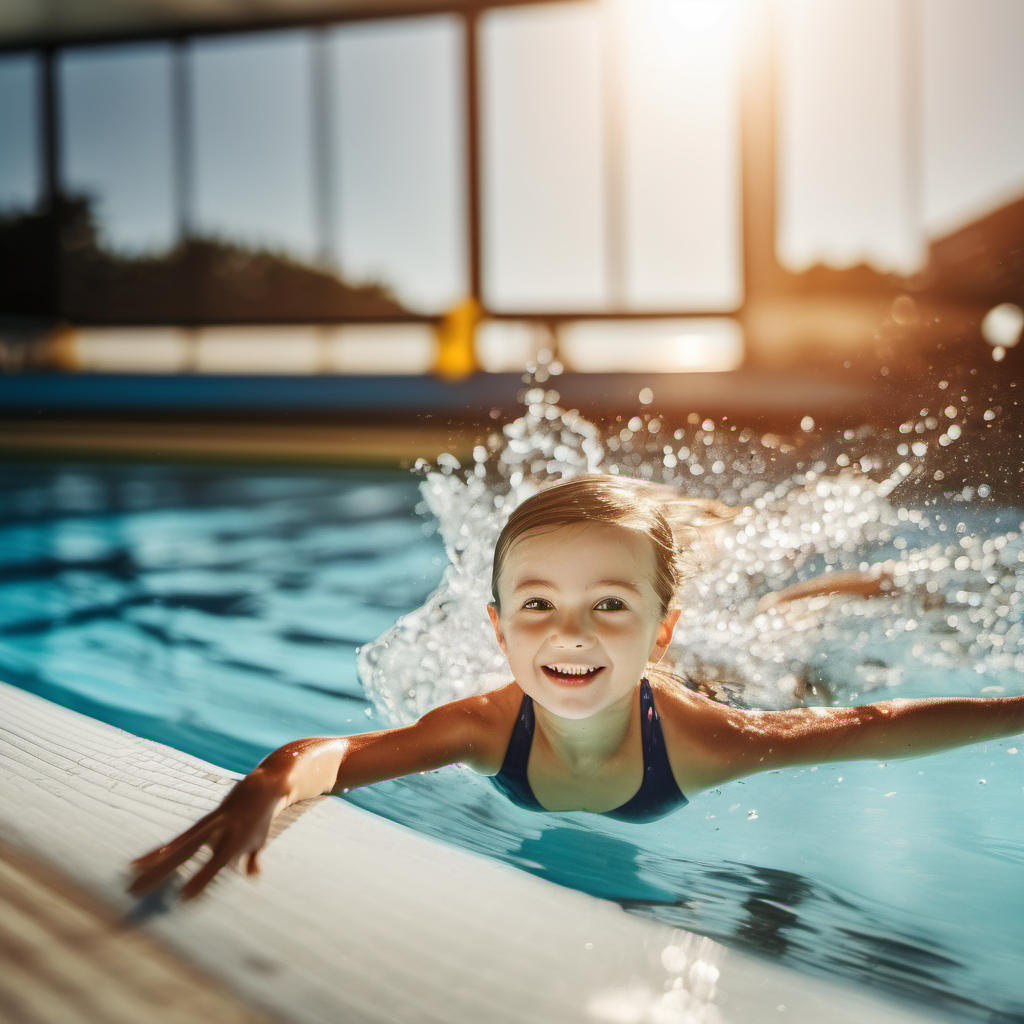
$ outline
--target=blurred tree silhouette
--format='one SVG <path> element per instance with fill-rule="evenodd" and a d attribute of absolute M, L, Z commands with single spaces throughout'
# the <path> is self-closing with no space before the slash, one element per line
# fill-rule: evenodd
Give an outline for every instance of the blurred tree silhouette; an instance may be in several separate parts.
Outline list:
<path fill-rule="evenodd" d="M 410 313 L 386 285 L 375 283 L 352 284 L 325 268 L 310 266 L 280 252 L 210 237 L 193 237 L 160 254 L 128 255 L 111 252 L 101 242 L 91 201 L 84 197 L 62 197 L 50 212 L 14 214 L 0 218 L 0 312 L 79 322 L 260 322 L 404 317 Z"/>

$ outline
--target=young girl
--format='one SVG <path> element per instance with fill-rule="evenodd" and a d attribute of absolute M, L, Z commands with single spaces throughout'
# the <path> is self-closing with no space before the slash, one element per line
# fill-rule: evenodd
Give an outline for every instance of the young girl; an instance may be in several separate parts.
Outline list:
<path fill-rule="evenodd" d="M 499 645 L 508 659 L 514 681 L 495 690 L 438 707 L 411 726 L 347 737 L 300 739 L 273 752 L 210 813 L 177 838 L 137 860 L 133 892 L 143 893 L 159 886 L 206 844 L 213 855 L 182 889 L 185 899 L 197 895 L 226 864 L 240 862 L 254 874 L 273 819 L 288 805 L 309 798 L 460 762 L 487 776 L 513 802 L 538 811 L 587 811 L 636 822 L 652 821 L 685 805 L 692 794 L 754 772 L 819 762 L 911 756 L 1024 731 L 1024 697 L 893 701 L 851 708 L 809 708 L 760 712 L 733 708 L 698 694 L 655 667 L 669 645 L 679 610 L 671 606 L 683 580 L 685 556 L 699 557 L 699 534 L 685 551 L 686 528 L 671 524 L 662 493 L 650 486 L 613 476 L 585 475 L 551 486 L 523 502 L 510 517 L 497 542 L 493 561 L 491 619 Z M 815 592 L 876 592 L 870 581 L 822 582 Z"/>

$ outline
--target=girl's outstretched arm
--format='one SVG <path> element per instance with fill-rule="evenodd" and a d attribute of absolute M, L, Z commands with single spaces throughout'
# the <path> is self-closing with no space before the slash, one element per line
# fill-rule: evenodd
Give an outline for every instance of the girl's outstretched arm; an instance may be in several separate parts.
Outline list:
<path fill-rule="evenodd" d="M 684 792 L 686 780 L 694 791 L 761 771 L 792 766 L 861 759 L 890 759 L 922 755 L 972 743 L 1024 733 L 1024 696 L 1001 698 L 947 698 L 887 701 L 852 708 L 811 708 L 759 712 L 729 708 L 691 693 L 686 700 L 691 705 L 684 727 L 679 717 L 672 728 L 681 749 L 672 762 Z"/>
<path fill-rule="evenodd" d="M 846 595 L 870 597 L 894 593 L 895 587 L 893 563 L 886 562 L 863 571 L 855 570 L 829 572 L 769 593 L 760 599 L 756 610 L 758 614 L 768 611 L 780 605 L 800 599 L 819 596 Z"/>
<path fill-rule="evenodd" d="M 266 843 L 272 822 L 286 807 L 305 799 L 327 793 L 339 793 L 355 787 L 462 762 L 484 771 L 495 771 L 500 764 L 502 733 L 502 701 L 487 694 L 450 703 L 428 713 L 412 726 L 346 737 L 308 738 L 289 743 L 268 755 L 251 773 L 236 784 L 220 805 L 175 839 L 132 862 L 137 874 L 129 890 L 139 896 L 160 886 L 206 844 L 212 848 L 210 859 L 183 887 L 181 897 L 188 900 L 201 892 L 224 866 L 236 862 L 252 875 L 259 871 L 259 854 Z"/>

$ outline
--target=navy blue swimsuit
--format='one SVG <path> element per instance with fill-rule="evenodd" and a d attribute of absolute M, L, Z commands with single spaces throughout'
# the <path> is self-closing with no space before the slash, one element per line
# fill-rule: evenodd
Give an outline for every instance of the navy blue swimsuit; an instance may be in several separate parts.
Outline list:
<path fill-rule="evenodd" d="M 678 787 L 672 772 L 658 715 L 650 685 L 645 677 L 640 684 L 641 736 L 644 768 L 641 786 L 631 799 L 619 807 L 602 814 L 628 822 L 644 823 L 656 820 L 687 804 L 688 800 Z M 535 797 L 527 776 L 527 769 L 535 725 L 532 697 L 524 695 L 502 766 L 498 773 L 490 778 L 494 786 L 514 803 L 523 808 L 538 811 L 546 810 Z"/>

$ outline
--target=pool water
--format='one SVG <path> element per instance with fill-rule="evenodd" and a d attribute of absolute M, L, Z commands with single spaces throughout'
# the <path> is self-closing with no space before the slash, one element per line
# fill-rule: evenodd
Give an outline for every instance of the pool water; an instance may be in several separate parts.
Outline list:
<path fill-rule="evenodd" d="M 508 679 L 486 630 L 482 569 L 503 516 L 539 479 L 592 468 L 616 468 L 747 506 L 712 575 L 698 579 L 676 639 L 676 663 L 734 680 L 731 697 L 761 707 L 792 703 L 793 678 L 801 674 L 838 704 L 901 696 L 1022 692 L 1020 510 L 977 502 L 977 492 L 901 503 L 931 456 L 906 458 L 895 438 L 890 459 L 859 454 L 860 437 L 794 454 L 772 438 L 725 437 L 705 422 L 667 433 L 656 421 L 628 422 L 610 439 L 536 395 L 529 413 L 462 467 L 448 458 L 423 483 L 407 472 L 9 463 L 0 468 L 0 678 L 106 721 L 236 770 L 248 770 L 271 748 L 300 735 L 355 732 L 413 718 L 429 705 Z M 349 799 L 388 818 L 646 914 L 812 972 L 854 980 L 931 1006 L 952 1019 L 1024 1020 L 1022 755 L 1011 739 L 903 762 L 842 764 L 764 774 L 697 796 L 683 812 L 641 827 L 585 814 L 537 815 L 512 806 L 473 773 L 455 767 L 356 791 Z M 818 570 L 884 559 L 896 562 L 901 590 L 896 598 L 832 602 L 767 617 L 752 613 L 759 593 Z"/>

